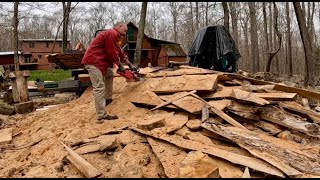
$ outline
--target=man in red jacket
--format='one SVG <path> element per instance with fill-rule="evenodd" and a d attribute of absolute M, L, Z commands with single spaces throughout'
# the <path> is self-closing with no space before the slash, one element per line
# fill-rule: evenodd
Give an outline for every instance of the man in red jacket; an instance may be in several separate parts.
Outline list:
<path fill-rule="evenodd" d="M 105 106 L 112 101 L 113 75 L 113 71 L 109 68 L 112 68 L 114 63 L 119 67 L 117 71 L 126 72 L 121 62 L 125 63 L 129 65 L 130 69 L 136 68 L 129 61 L 127 57 L 120 47 L 118 43 L 121 37 L 126 35 L 127 29 L 128 29 L 126 23 L 120 22 L 115 24 L 113 28 L 105 30 L 99 33 L 91 43 L 86 51 L 82 60 L 81 64 L 84 64 L 85 69 L 87 69 L 92 83 L 93 88 L 93 92 L 95 100 L 95 106 L 96 112 L 98 119 L 97 123 L 101 123 L 105 120 L 117 119 L 118 117 L 114 115 L 109 115 L 106 113 Z"/>

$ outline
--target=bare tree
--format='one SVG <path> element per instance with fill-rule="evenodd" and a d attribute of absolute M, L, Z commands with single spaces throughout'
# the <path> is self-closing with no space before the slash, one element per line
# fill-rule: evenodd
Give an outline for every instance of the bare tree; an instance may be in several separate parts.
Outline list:
<path fill-rule="evenodd" d="M 282 41 L 282 36 L 279 31 L 278 24 L 278 9 L 275 2 L 273 2 L 274 8 L 274 26 L 276 33 L 276 34 L 278 37 L 278 48 L 273 52 L 271 52 L 270 51 L 269 56 L 266 68 L 266 72 L 270 72 L 271 66 L 272 61 L 274 57 L 279 51 L 281 47 Z"/>
<path fill-rule="evenodd" d="M 258 42 L 257 25 L 256 14 L 256 10 L 255 3 L 253 2 L 248 2 L 250 15 L 250 23 L 251 29 L 250 27 L 251 41 L 251 42 L 252 61 L 253 67 L 252 72 L 256 72 L 259 71 L 259 55 Z"/>
<path fill-rule="evenodd" d="M 68 32 L 69 16 L 71 9 L 71 2 L 66 2 L 68 3 L 62 2 L 63 8 L 63 25 L 62 42 L 62 47 L 63 53 L 65 53 L 67 49 L 67 44 Z"/>
<path fill-rule="evenodd" d="M 312 46 L 310 40 L 309 34 L 306 26 L 306 22 L 304 14 L 302 11 L 301 7 L 299 2 L 293 2 L 294 7 L 300 31 L 301 38 L 303 43 L 305 54 L 305 58 L 306 60 L 304 84 L 305 86 L 314 84 L 314 69 L 315 64 L 313 56 L 313 51 Z"/>
<path fill-rule="evenodd" d="M 13 42 L 14 42 L 13 44 L 14 48 L 13 46 L 14 52 L 14 59 L 15 71 L 19 71 L 20 70 L 19 66 L 19 62 L 18 45 L 18 26 L 19 22 L 18 17 L 18 12 L 19 2 L 14 2 L 14 13 L 12 27 L 13 25 L 13 40 L 14 38 Z"/>
<path fill-rule="evenodd" d="M 224 25 L 228 31 L 230 31 L 229 26 L 229 12 L 228 3 L 226 2 L 222 2 L 223 9 L 224 15 Z"/>
<path fill-rule="evenodd" d="M 236 9 L 235 5 L 236 7 L 236 2 L 229 2 L 230 10 L 231 17 L 232 27 L 232 32 L 234 40 L 236 44 L 237 46 L 238 44 L 238 18 Z"/>
<path fill-rule="evenodd" d="M 142 46 L 144 35 L 144 31 L 145 23 L 147 8 L 147 2 L 142 2 L 141 13 L 139 25 L 137 41 L 136 46 L 134 60 L 134 64 L 139 67 L 140 66 L 141 56 Z"/>
<path fill-rule="evenodd" d="M 291 24 L 290 15 L 289 2 L 286 2 L 286 15 L 287 19 L 286 17 L 287 25 L 287 61 L 289 65 L 289 76 L 292 76 L 293 74 L 293 70 L 292 53 L 292 45 Z"/>
<path fill-rule="evenodd" d="M 195 30 L 197 31 L 199 28 L 199 11 L 198 2 L 196 2 L 196 13 L 195 11 L 196 15 L 196 25 Z"/>

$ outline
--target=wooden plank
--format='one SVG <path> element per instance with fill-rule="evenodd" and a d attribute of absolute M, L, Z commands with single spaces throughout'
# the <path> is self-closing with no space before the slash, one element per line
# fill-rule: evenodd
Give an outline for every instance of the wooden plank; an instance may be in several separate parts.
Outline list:
<path fill-rule="evenodd" d="M 147 130 L 149 131 L 153 129 L 162 127 L 166 126 L 166 123 L 165 118 L 161 117 L 154 119 L 149 119 L 144 121 L 140 121 L 137 125 L 138 128 L 143 130 Z"/>
<path fill-rule="evenodd" d="M 266 92 L 268 90 L 273 90 L 275 85 L 256 85 L 246 84 L 241 88 L 244 90 L 250 92 Z"/>
<path fill-rule="evenodd" d="M 179 129 L 180 129 L 187 123 L 188 119 L 188 115 L 183 113 L 178 113 L 176 114 L 175 114 L 166 118 L 166 124 L 167 124 L 166 128 L 166 132 L 169 133 L 170 133 Z"/>
<path fill-rule="evenodd" d="M 202 101 L 206 104 L 210 106 L 211 107 L 211 111 L 219 116 L 231 124 L 235 126 L 240 128 L 247 129 L 235 120 L 226 114 L 222 111 L 216 108 L 204 100 L 200 97 L 194 94 L 191 94 L 195 97 Z"/>
<path fill-rule="evenodd" d="M 243 130 L 239 128 L 235 127 L 226 127 L 218 125 L 213 128 L 210 124 L 204 123 L 203 122 L 202 127 L 227 138 L 238 144 L 239 146 L 248 150 L 251 154 L 268 162 L 282 171 L 290 177 L 294 177 L 303 173 L 311 173 L 316 174 L 320 173 L 320 170 L 318 169 L 320 160 L 320 155 L 305 151 L 302 152 L 303 145 L 302 145 L 284 140 L 267 135 L 262 134 Z"/>
<path fill-rule="evenodd" d="M 232 103 L 232 100 L 226 99 L 222 99 L 224 100 L 212 100 L 208 101 L 209 104 L 213 106 L 217 109 L 222 111 L 228 106 Z"/>
<path fill-rule="evenodd" d="M 138 104 L 150 106 L 156 106 L 165 102 L 158 96 L 153 92 L 148 90 L 147 90 L 140 93 L 136 93 L 135 95 L 128 98 L 130 102 L 135 103 L 133 104 Z M 178 109 L 179 108 L 173 105 L 166 105 L 165 107 L 174 109 Z"/>
<path fill-rule="evenodd" d="M 295 130 L 302 132 L 310 136 L 315 137 L 320 137 L 320 130 L 318 125 L 314 123 L 310 123 L 304 120 L 299 116 L 294 116 L 276 107 L 265 107 L 260 109 L 260 118 L 289 128 Z"/>
<path fill-rule="evenodd" d="M 174 145 L 164 141 L 158 140 L 154 138 L 147 137 L 147 140 L 151 147 L 154 153 L 162 164 L 165 173 L 168 178 L 175 178 L 179 177 L 179 168 L 180 163 L 184 160 L 187 155 L 185 151 Z"/>
<path fill-rule="evenodd" d="M 178 100 L 172 102 L 172 104 L 176 105 L 176 106 L 189 112 L 195 114 L 200 114 L 202 110 L 205 105 L 203 102 L 192 96 L 189 95 L 185 97 Z"/>
<path fill-rule="evenodd" d="M 152 111 L 159 108 L 167 105 L 175 101 L 187 96 L 191 94 L 196 93 L 196 90 L 193 90 L 189 92 L 184 92 L 167 101 L 162 103 L 158 105 L 154 108 L 153 108 L 149 111 Z"/>
<path fill-rule="evenodd" d="M 206 105 L 202 108 L 201 121 L 203 122 L 209 118 L 209 110 L 207 105 Z"/>
<path fill-rule="evenodd" d="M 197 150 L 226 160 L 235 164 L 238 164 L 246 166 L 258 171 L 263 172 L 277 176 L 282 177 L 284 177 L 283 173 L 279 170 L 267 163 L 261 160 L 251 157 L 240 155 L 223 150 L 197 142 L 185 139 L 183 137 L 176 135 L 160 134 L 156 132 L 148 131 L 144 131 L 137 128 L 132 127 L 133 130 L 152 137 L 166 141 L 179 147 L 185 149 L 193 150 L 197 151 Z"/>
<path fill-rule="evenodd" d="M 229 110 L 240 112 L 256 113 L 258 111 L 258 107 L 254 106 L 248 105 L 234 101 L 232 101 L 232 103 L 226 107 Z"/>
<path fill-rule="evenodd" d="M 296 95 L 298 94 L 295 93 L 252 93 L 255 95 L 261 98 L 268 100 L 292 100 L 296 99 Z"/>
<path fill-rule="evenodd" d="M 271 103 L 267 101 L 266 100 L 259 97 L 252 93 L 238 89 L 233 89 L 233 92 L 231 94 L 232 97 L 239 100 L 247 101 L 255 103 L 261 105 L 265 105 Z"/>
<path fill-rule="evenodd" d="M 305 89 L 293 87 L 291 87 L 284 85 L 279 84 L 272 82 L 267 81 L 263 81 L 247 77 L 237 74 L 228 74 L 229 77 L 234 77 L 242 79 L 245 79 L 255 84 L 260 85 L 266 85 L 268 84 L 275 85 L 273 89 L 276 90 L 291 93 L 296 93 L 301 96 L 304 97 L 306 97 L 312 99 L 320 100 L 320 93 L 318 93 L 318 92 Z"/>
<path fill-rule="evenodd" d="M 218 75 L 216 74 L 211 74 L 209 75 L 186 75 L 174 77 L 169 77 L 153 78 L 154 81 L 158 81 L 158 84 L 153 87 L 152 86 L 152 91 L 156 93 L 169 93 L 185 91 L 200 90 L 208 91 L 212 91 L 216 88 L 218 80 Z"/>
<path fill-rule="evenodd" d="M 12 128 L 8 128 L 4 129 L 1 129 L 0 132 L 0 144 L 5 144 L 11 141 L 12 139 Z"/>
<path fill-rule="evenodd" d="M 219 85 L 215 92 L 212 92 L 201 95 L 202 98 L 206 99 L 210 99 L 225 98 L 231 98 L 231 94 L 234 88 L 235 89 L 239 89 L 243 88 L 240 86 L 236 86 L 228 87 L 220 85 Z"/>
<path fill-rule="evenodd" d="M 314 122 L 319 123 L 320 123 L 320 113 L 317 112 L 306 108 L 299 104 L 295 102 L 291 102 L 283 103 L 285 102 L 280 102 L 278 103 L 280 107 L 283 107 L 290 110 L 304 114 L 310 117 Z"/>
<path fill-rule="evenodd" d="M 238 116 L 248 119 L 258 121 L 260 120 L 259 116 L 256 115 L 252 113 L 246 112 L 231 111 L 227 111 L 230 112 Z"/>
<path fill-rule="evenodd" d="M 66 149 L 70 156 L 67 156 L 67 157 L 70 161 L 84 176 L 88 178 L 92 178 L 100 176 L 102 173 L 97 170 L 97 169 L 84 159 L 72 150 L 68 146 L 61 142 L 62 144 Z"/>
<path fill-rule="evenodd" d="M 181 178 L 219 178 L 219 173 L 218 166 L 213 159 L 211 159 L 208 155 L 203 153 L 199 151 L 190 151 L 185 158 L 180 164 L 179 171 L 180 169 L 179 176 Z"/>

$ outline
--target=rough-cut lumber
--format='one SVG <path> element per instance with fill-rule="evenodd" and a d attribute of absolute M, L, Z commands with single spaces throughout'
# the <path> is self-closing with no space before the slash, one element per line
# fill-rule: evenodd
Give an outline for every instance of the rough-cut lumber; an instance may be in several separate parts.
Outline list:
<path fill-rule="evenodd" d="M 236 86 L 228 87 L 220 85 L 218 85 L 218 89 L 217 87 L 216 91 L 207 93 L 200 96 L 205 99 L 209 99 L 226 98 L 231 98 L 231 94 L 234 88 L 235 89 L 239 89 L 243 88 L 240 86 Z"/>
<path fill-rule="evenodd" d="M 196 90 L 193 90 L 189 92 L 184 92 L 174 97 L 169 100 L 158 105 L 154 108 L 153 107 L 150 111 L 154 110 L 167 105 L 173 102 L 174 101 L 178 100 L 191 94 L 196 93 Z"/>
<path fill-rule="evenodd" d="M 234 101 L 232 101 L 232 103 L 226 107 L 228 109 L 234 111 L 241 112 L 256 113 L 258 111 L 258 107 L 242 104 L 238 102 Z"/>
<path fill-rule="evenodd" d="M 305 108 L 310 110 L 311 109 L 309 103 L 308 99 L 306 98 L 302 98 L 301 100 L 303 105 Z"/>
<path fill-rule="evenodd" d="M 202 122 L 208 119 L 209 117 L 209 110 L 207 105 L 205 105 L 202 109 L 201 120 Z"/>
<path fill-rule="evenodd" d="M 95 143 L 93 144 L 89 144 L 81 147 L 73 151 L 76 153 L 80 155 L 90 153 L 99 151 L 100 147 L 100 144 L 99 143 Z"/>
<path fill-rule="evenodd" d="M 276 107 L 262 107 L 264 108 L 260 108 L 260 118 L 289 128 L 295 130 L 302 132 L 310 136 L 315 137 L 320 137 L 320 131 L 319 127 L 320 126 L 315 123 L 310 123 L 304 120 L 299 116 L 295 116 L 280 109 Z"/>
<path fill-rule="evenodd" d="M 187 115 L 183 113 L 178 113 L 176 114 L 175 114 L 166 118 L 166 132 L 169 133 L 170 133 L 179 129 L 180 129 L 187 123 L 188 119 L 188 115 Z"/>
<path fill-rule="evenodd" d="M 241 147 L 247 149 L 251 154 L 264 160 L 268 162 L 282 171 L 290 177 L 294 177 L 303 173 L 320 174 L 320 169 L 318 168 L 320 164 L 320 158 L 319 154 L 314 154 L 310 152 L 303 152 L 300 150 L 304 147 L 302 145 L 284 140 L 267 135 L 262 134 L 243 130 L 239 128 L 235 127 L 226 127 L 218 125 L 217 126 L 213 126 L 209 124 L 203 123 L 202 127 L 207 129 L 220 135 L 231 140 L 236 143 Z"/>
<path fill-rule="evenodd" d="M 227 111 L 230 112 L 236 115 L 244 118 L 253 120 L 258 121 L 260 120 L 259 116 L 256 115 L 252 113 L 246 112 L 231 111 Z"/>
<path fill-rule="evenodd" d="M 140 129 L 149 131 L 153 129 L 162 127 L 166 126 L 166 123 L 165 118 L 161 117 L 157 119 L 149 119 L 145 121 L 143 121 L 137 124 L 137 127 Z"/>
<path fill-rule="evenodd" d="M 243 174 L 241 170 L 238 166 L 231 163 L 223 159 L 219 158 L 211 157 L 218 166 L 219 168 L 219 174 L 221 178 L 240 178 L 242 175 Z"/>
<path fill-rule="evenodd" d="M 280 100 L 278 101 L 285 100 L 293 100 L 295 99 L 297 94 L 295 93 L 252 93 L 255 95 L 261 98 L 268 100 Z"/>
<path fill-rule="evenodd" d="M 4 144 L 10 142 L 12 139 L 12 128 L 8 128 L 4 129 L 1 129 L 0 132 L 0 144 Z"/>
<path fill-rule="evenodd" d="M 78 170 L 86 177 L 88 178 L 92 178 L 100 176 L 102 173 L 97 170 L 97 169 L 84 159 L 76 153 L 63 143 L 61 142 L 64 147 L 65 147 L 68 152 L 70 156 L 67 156 L 67 157 L 73 165 L 75 165 Z"/>
<path fill-rule="evenodd" d="M 154 107 L 160 104 L 161 104 L 165 102 L 158 96 L 153 92 L 147 90 L 140 93 L 136 93 L 135 96 L 131 96 L 129 99 L 129 101 L 135 104 L 139 104 L 149 106 L 154 106 Z M 166 105 L 165 107 L 174 109 L 178 109 L 178 107 L 168 104 L 170 105 Z"/>
<path fill-rule="evenodd" d="M 273 89 L 275 85 L 256 85 L 246 84 L 241 88 L 244 90 L 250 92 L 255 91 L 253 92 L 257 92 L 264 91 L 264 92 L 268 90 L 273 90 Z"/>
<path fill-rule="evenodd" d="M 318 113 L 312 110 L 306 108 L 299 104 L 295 102 L 289 102 L 283 103 L 285 102 L 280 102 L 278 103 L 280 107 L 283 107 L 290 110 L 304 114 L 310 117 L 314 122 L 319 123 L 320 123 L 320 113 Z"/>
<path fill-rule="evenodd" d="M 237 127 L 244 128 L 242 129 L 247 129 L 238 122 L 226 114 L 222 111 L 216 108 L 204 100 L 200 97 L 194 94 L 191 94 L 195 97 L 202 101 L 206 104 L 210 106 L 211 107 L 211 111 L 219 116 L 231 124 Z"/>
<path fill-rule="evenodd" d="M 215 161 L 211 159 L 208 155 L 203 153 L 199 151 L 190 151 L 185 158 L 180 164 L 179 170 L 179 177 L 182 178 L 219 178 L 219 175 L 218 166 L 215 162 Z"/>
<path fill-rule="evenodd" d="M 191 113 L 196 114 L 200 114 L 200 113 L 205 105 L 203 102 L 198 99 L 193 97 L 189 95 L 185 97 L 178 100 L 172 102 L 172 104 L 176 105 L 176 106 L 185 110 Z"/>
<path fill-rule="evenodd" d="M 201 120 L 197 119 L 190 119 L 186 124 L 186 126 L 190 129 L 196 130 L 201 128 Z"/>
<path fill-rule="evenodd" d="M 159 140 L 148 137 L 147 140 L 156 156 L 160 161 L 164 169 L 166 176 L 170 178 L 175 178 L 179 177 L 179 165 L 187 155 L 185 151 L 176 146 L 164 141 Z"/>
<path fill-rule="evenodd" d="M 265 105 L 271 103 L 267 101 L 266 100 L 259 97 L 252 93 L 238 89 L 233 89 L 232 93 L 231 94 L 232 97 L 239 100 L 247 101 L 255 103 L 261 105 Z"/>
<path fill-rule="evenodd" d="M 242 176 L 242 178 L 251 178 L 250 175 L 248 167 L 246 167 L 244 172 Z"/>
<path fill-rule="evenodd" d="M 169 93 L 185 91 L 199 90 L 212 91 L 216 88 L 218 79 L 218 75 L 216 74 L 211 74 L 209 75 L 186 75 L 174 77 L 169 77 L 153 78 L 154 81 L 159 83 L 154 87 L 152 87 L 152 91 L 156 93 Z"/>
<path fill-rule="evenodd" d="M 293 87 L 291 87 L 284 85 L 279 84 L 272 82 L 259 80 L 247 77 L 237 74 L 228 74 L 229 77 L 235 77 L 240 79 L 244 79 L 249 81 L 257 85 L 268 85 L 266 84 L 274 85 L 274 88 L 272 89 L 276 90 L 291 93 L 297 93 L 298 95 L 312 99 L 320 100 L 320 93 L 318 93 L 318 92 L 305 89 Z"/>
<path fill-rule="evenodd" d="M 208 101 L 209 104 L 213 106 L 217 109 L 222 111 L 228 106 L 232 103 L 232 100 L 226 99 L 222 99 L 224 100 L 212 100 Z"/>
<path fill-rule="evenodd" d="M 164 70 L 156 72 L 150 72 L 145 76 L 148 77 L 153 77 L 151 78 L 160 77 L 164 77 L 162 76 L 168 77 L 173 76 L 190 75 L 200 75 L 211 74 L 215 74 L 217 73 L 210 70 L 204 69 L 200 69 L 182 68 L 183 69 L 178 69 L 173 71 L 171 70 L 167 70 L 169 71 Z"/>
<path fill-rule="evenodd" d="M 281 177 L 284 177 L 283 173 L 276 168 L 265 162 L 258 159 L 241 155 L 233 153 L 200 143 L 198 142 L 187 140 L 180 136 L 176 135 L 160 134 L 156 132 L 148 131 L 144 131 L 137 128 L 132 127 L 131 130 L 132 129 L 143 134 L 169 142 L 175 145 L 185 149 L 196 150 L 224 159 L 231 162 L 235 164 L 238 164 L 246 166 L 258 171 L 263 172 Z"/>

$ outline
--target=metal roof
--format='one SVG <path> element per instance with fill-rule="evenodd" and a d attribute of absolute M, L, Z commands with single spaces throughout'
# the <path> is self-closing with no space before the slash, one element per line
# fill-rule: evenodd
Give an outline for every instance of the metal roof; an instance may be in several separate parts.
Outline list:
<path fill-rule="evenodd" d="M 185 52 L 183 50 L 179 44 L 161 44 L 161 46 L 166 52 L 168 56 L 186 56 Z"/>
<path fill-rule="evenodd" d="M 14 55 L 14 51 L 8 51 L 6 52 L 0 52 L 0 55 Z M 18 51 L 18 54 L 21 54 L 21 51 Z"/>
<path fill-rule="evenodd" d="M 54 41 L 54 39 L 20 39 L 20 41 Z M 62 39 L 56 39 L 56 41 L 62 41 Z M 66 40 L 69 41 L 71 40 Z"/>

